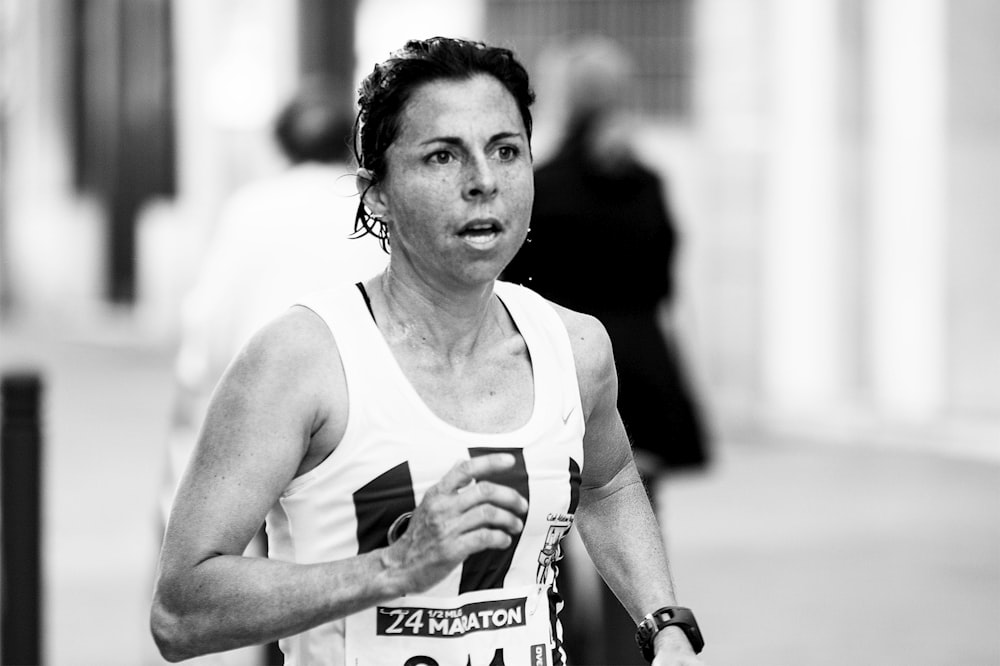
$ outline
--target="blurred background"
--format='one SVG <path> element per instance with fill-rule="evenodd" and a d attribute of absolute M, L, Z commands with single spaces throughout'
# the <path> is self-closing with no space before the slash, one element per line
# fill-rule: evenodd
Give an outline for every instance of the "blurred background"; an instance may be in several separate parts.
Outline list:
<path fill-rule="evenodd" d="M 160 664 L 145 624 L 158 542 L 157 493 L 162 479 L 182 300 L 194 281 L 223 203 L 236 188 L 283 168 L 271 138 L 271 120 L 301 80 L 320 73 L 341 89 L 348 110 L 361 77 L 407 39 L 438 34 L 483 39 L 513 48 L 532 72 L 537 95 L 535 157 L 542 161 L 556 142 L 558 74 L 536 66 L 546 46 L 573 35 L 597 33 L 618 40 L 636 59 L 635 143 L 668 184 L 681 236 L 679 320 L 691 370 L 714 434 L 713 464 L 704 472 L 669 478 L 661 489 L 664 524 L 682 602 L 698 611 L 711 664 L 1000 664 L 1000 64 L 1000 3 L 991 0 L 151 0 L 0 0 L 0 358 L 5 373 L 37 373 L 41 378 L 42 655 L 51 664 Z"/>

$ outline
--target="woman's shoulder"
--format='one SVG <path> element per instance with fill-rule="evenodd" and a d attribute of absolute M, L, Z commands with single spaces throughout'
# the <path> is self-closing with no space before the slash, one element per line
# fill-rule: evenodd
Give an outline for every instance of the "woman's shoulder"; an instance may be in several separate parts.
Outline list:
<path fill-rule="evenodd" d="M 332 333 L 322 318 L 307 307 L 293 306 L 267 323 L 254 334 L 234 360 L 232 366 L 260 378 L 269 378 L 271 382 L 279 386 L 303 388 L 313 386 L 314 390 L 319 390 L 329 379 L 331 371 L 335 376 L 342 371 L 338 349 Z"/>
<path fill-rule="evenodd" d="M 312 310 L 303 306 L 297 305 L 289 308 L 284 312 L 274 318 L 258 330 L 248 343 L 247 350 L 268 357 L 276 357 L 285 361 L 292 360 L 298 357 L 312 357 L 335 344 L 332 334 L 324 320 Z"/>
<path fill-rule="evenodd" d="M 599 319 L 591 315 L 570 309 L 554 303 L 554 308 L 565 326 L 568 334 L 576 366 L 581 395 L 585 405 L 593 403 L 599 393 L 608 387 L 608 381 L 616 382 L 616 373 L 611 340 L 605 327 Z"/>

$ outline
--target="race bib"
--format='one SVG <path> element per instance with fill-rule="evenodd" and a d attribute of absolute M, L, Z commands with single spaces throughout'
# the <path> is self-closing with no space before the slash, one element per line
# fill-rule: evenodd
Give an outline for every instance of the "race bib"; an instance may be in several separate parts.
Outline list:
<path fill-rule="evenodd" d="M 453 597 L 408 596 L 347 617 L 345 623 L 345 647 L 348 666 L 552 666 L 552 630 L 546 585 L 476 591 Z"/>

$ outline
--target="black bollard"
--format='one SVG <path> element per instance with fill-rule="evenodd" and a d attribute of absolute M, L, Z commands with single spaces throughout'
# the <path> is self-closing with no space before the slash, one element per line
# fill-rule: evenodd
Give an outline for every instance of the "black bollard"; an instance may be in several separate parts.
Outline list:
<path fill-rule="evenodd" d="M 2 548 L 2 576 L 0 580 L 2 615 L 0 626 L 0 664 L 41 664 L 41 502 L 41 419 L 40 400 L 42 382 L 37 374 L 23 372 L 5 375 L 0 386 L 0 399 L 2 403 L 2 424 L 0 428 L 0 524 Z"/>

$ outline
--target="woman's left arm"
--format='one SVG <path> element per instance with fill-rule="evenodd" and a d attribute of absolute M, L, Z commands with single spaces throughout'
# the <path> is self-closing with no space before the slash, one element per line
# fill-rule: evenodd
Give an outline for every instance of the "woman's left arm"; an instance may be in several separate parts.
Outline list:
<path fill-rule="evenodd" d="M 661 531 L 634 463 L 628 438 L 617 408 L 618 384 L 611 343 L 604 327 L 596 318 L 566 310 L 560 310 L 569 331 L 575 356 L 586 425 L 581 490 L 576 523 L 587 550 L 598 570 L 632 618 L 638 623 L 645 615 L 665 606 L 676 605 L 672 578 Z M 683 632 L 678 627 L 668 627 L 656 636 L 656 665 L 691 666 L 702 663 L 695 655 Z"/>

